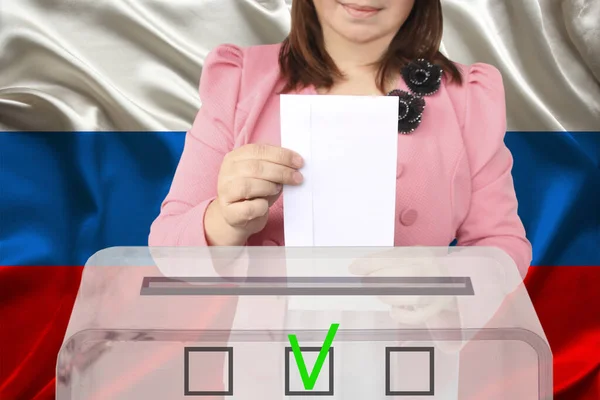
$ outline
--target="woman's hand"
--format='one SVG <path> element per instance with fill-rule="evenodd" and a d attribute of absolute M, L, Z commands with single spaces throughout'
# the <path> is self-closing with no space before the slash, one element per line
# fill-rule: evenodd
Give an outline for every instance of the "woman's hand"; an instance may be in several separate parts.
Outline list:
<path fill-rule="evenodd" d="M 207 208 L 204 223 L 205 234 L 210 245 L 233 246 L 239 246 L 244 245 L 249 236 L 262 230 L 267 222 L 269 209 L 280 196 L 283 185 L 299 185 L 303 180 L 302 174 L 297 170 L 303 166 L 303 159 L 296 153 L 290 150 L 270 145 L 248 144 L 232 151 L 226 155 L 221 166 L 218 179 L 217 197 Z"/>
<path fill-rule="evenodd" d="M 369 277 L 391 278 L 398 277 L 438 277 L 446 275 L 438 261 L 439 257 L 436 252 L 420 247 L 407 248 L 397 249 L 355 260 L 349 267 L 350 274 Z M 444 311 L 455 311 L 455 297 L 451 296 L 429 295 L 387 295 L 389 296 L 377 296 L 382 302 L 390 306 L 390 317 L 401 324 L 410 325 L 419 325 L 427 323 Z"/>

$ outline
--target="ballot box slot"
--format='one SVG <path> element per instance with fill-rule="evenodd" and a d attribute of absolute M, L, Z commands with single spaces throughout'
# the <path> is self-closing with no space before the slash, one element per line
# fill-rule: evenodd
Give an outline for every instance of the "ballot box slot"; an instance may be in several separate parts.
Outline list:
<path fill-rule="evenodd" d="M 325 296 L 329 295 L 336 296 L 372 296 L 393 295 L 400 296 L 405 295 L 440 296 L 466 296 L 475 295 L 470 277 L 412 277 L 233 277 L 179 277 L 175 278 L 163 277 L 144 277 L 140 291 L 140 295 L 163 295 L 246 296 L 250 295 L 269 296 Z"/>

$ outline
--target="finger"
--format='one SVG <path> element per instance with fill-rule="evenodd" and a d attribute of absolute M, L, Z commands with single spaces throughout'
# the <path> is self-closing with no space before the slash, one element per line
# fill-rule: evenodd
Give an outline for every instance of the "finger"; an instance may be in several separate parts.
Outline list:
<path fill-rule="evenodd" d="M 410 310 L 397 307 L 392 307 L 390 310 L 390 317 L 397 322 L 407 325 L 418 325 L 423 323 L 426 321 L 427 317 L 422 311 Z"/>
<path fill-rule="evenodd" d="M 265 161 L 297 169 L 302 167 L 304 163 L 303 158 L 297 153 L 291 150 L 277 146 L 262 144 L 250 144 L 243 147 L 238 156 L 238 160 L 248 160 L 252 159 Z"/>
<path fill-rule="evenodd" d="M 396 258 L 372 256 L 356 260 L 349 266 L 350 273 L 362 276 L 368 275 L 375 276 L 431 276 L 436 274 L 440 270 L 434 260 L 426 257 L 394 257 Z"/>
<path fill-rule="evenodd" d="M 435 302 L 420 306 L 393 306 L 390 311 L 391 318 L 399 322 L 407 324 L 418 324 L 423 323 L 435 316 L 441 313 L 444 309 L 445 302 L 441 301 L 435 301 Z"/>
<path fill-rule="evenodd" d="M 227 205 L 226 208 L 227 222 L 233 226 L 238 227 L 244 227 L 252 220 L 265 216 L 268 212 L 269 207 L 267 199 L 262 198 L 257 198 L 255 199 L 247 200 L 234 203 Z"/>
<path fill-rule="evenodd" d="M 282 185 L 265 180 L 253 178 L 238 178 L 229 180 L 224 186 L 223 189 L 222 199 L 228 204 L 244 200 L 248 200 L 260 197 L 267 197 L 276 195 L 281 192 Z"/>
<path fill-rule="evenodd" d="M 396 270 L 403 265 L 401 259 L 379 258 L 375 256 L 373 257 L 368 257 L 355 260 L 349 267 L 350 273 L 361 276 L 376 274 L 378 276 L 402 276 L 403 272 Z"/>
<path fill-rule="evenodd" d="M 237 176 L 249 178 L 261 179 L 276 183 L 288 185 L 298 185 L 303 181 L 303 177 L 301 173 L 292 168 L 271 162 L 253 159 L 252 159 L 238 161 L 235 165 L 235 171 Z"/>
<path fill-rule="evenodd" d="M 271 207 L 280 197 L 282 193 L 282 191 L 281 191 L 275 195 L 266 197 L 266 198 L 268 201 L 269 207 Z"/>
<path fill-rule="evenodd" d="M 372 273 L 376 271 L 380 268 L 371 258 L 362 258 L 354 261 L 352 263 L 349 267 L 349 272 L 352 274 L 362 276 L 370 275 Z"/>
<path fill-rule="evenodd" d="M 349 266 L 349 272 L 356 275 L 362 276 L 371 274 L 379 270 L 398 266 L 402 249 L 397 247 L 390 250 L 379 251 L 357 259 Z"/>
<path fill-rule="evenodd" d="M 416 307 L 423 305 L 425 300 L 420 296 L 396 295 L 398 296 L 389 295 L 384 296 L 377 296 L 378 299 L 385 304 L 392 306 L 396 306 L 401 307 L 405 306 Z"/>
<path fill-rule="evenodd" d="M 403 295 L 394 296 L 394 295 L 385 296 L 378 296 L 379 300 L 386 304 L 402 308 L 422 308 L 427 307 L 433 304 L 438 304 L 449 307 L 454 303 L 454 296 L 445 296 L 417 295 L 413 296 Z"/>

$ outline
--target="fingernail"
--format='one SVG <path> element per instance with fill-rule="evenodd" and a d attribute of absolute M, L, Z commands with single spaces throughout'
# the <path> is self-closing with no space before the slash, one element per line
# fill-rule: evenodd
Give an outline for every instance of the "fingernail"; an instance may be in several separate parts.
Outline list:
<path fill-rule="evenodd" d="M 303 177 L 301 173 L 297 172 L 294 172 L 293 177 L 294 182 L 297 183 L 301 183 L 303 181 Z"/>
<path fill-rule="evenodd" d="M 297 155 L 298 156 L 294 156 L 293 161 L 294 166 L 298 168 L 302 167 L 303 165 L 303 159 L 302 157 Z"/>
<path fill-rule="evenodd" d="M 279 192 L 282 190 L 283 185 L 281 184 L 276 184 L 276 191 Z"/>

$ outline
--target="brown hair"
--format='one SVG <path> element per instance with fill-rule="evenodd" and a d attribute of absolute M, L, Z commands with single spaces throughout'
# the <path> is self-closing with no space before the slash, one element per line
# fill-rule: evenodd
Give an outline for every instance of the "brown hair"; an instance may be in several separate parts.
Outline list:
<path fill-rule="evenodd" d="M 292 24 L 290 35 L 283 41 L 279 55 L 279 65 L 285 85 L 282 91 L 284 93 L 311 85 L 328 88 L 333 86 L 335 78 L 342 78 L 342 74 L 326 51 L 320 23 L 312 0 L 294 0 L 291 12 Z M 443 28 L 443 18 L 440 0 L 415 0 L 413 8 L 407 19 L 393 39 L 386 53 L 378 63 L 377 87 L 384 93 L 385 83 L 395 71 L 399 71 L 409 62 L 422 57 L 440 66 L 450 79 L 462 85 L 462 77 L 457 67 L 439 51 Z"/>

